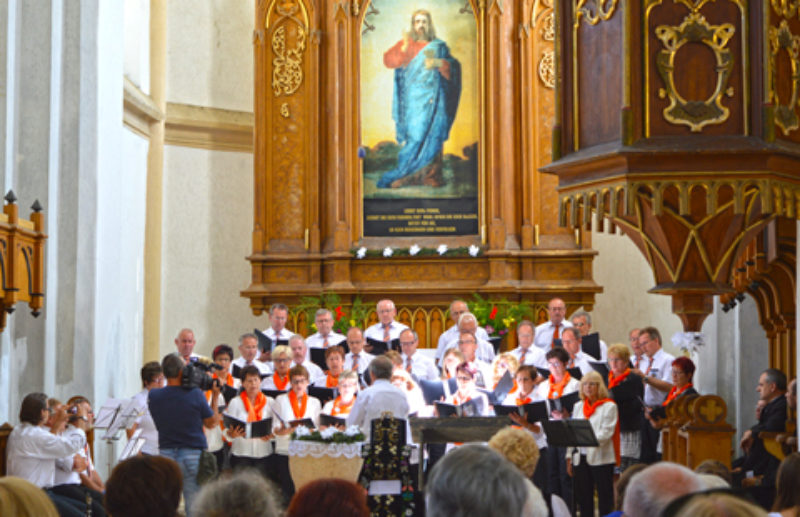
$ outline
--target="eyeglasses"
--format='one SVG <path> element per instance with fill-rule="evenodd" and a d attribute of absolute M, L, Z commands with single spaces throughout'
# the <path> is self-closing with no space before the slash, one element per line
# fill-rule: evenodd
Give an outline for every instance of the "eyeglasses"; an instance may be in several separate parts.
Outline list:
<path fill-rule="evenodd" d="M 458 376 L 456 377 L 457 381 L 466 382 L 472 381 L 473 380 L 472 377 L 466 376 Z"/>
<path fill-rule="evenodd" d="M 294 385 L 299 384 L 305 384 L 309 382 L 308 379 L 304 378 L 292 378 L 290 382 Z"/>
<path fill-rule="evenodd" d="M 411 346 L 415 344 L 415 342 L 413 341 L 407 341 L 405 342 L 401 341 L 400 344 L 402 346 Z"/>
<path fill-rule="evenodd" d="M 548 361 L 548 366 L 551 368 L 564 368 L 564 364 L 559 361 Z"/>
<path fill-rule="evenodd" d="M 273 360 L 275 361 L 273 362 L 279 362 L 283 363 L 284 362 L 291 362 L 291 359 L 289 358 L 278 358 Z"/>

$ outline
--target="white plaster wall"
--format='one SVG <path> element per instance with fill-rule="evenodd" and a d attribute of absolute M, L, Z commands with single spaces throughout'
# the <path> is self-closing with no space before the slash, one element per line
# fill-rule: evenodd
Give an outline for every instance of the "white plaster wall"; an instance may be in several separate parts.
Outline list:
<path fill-rule="evenodd" d="M 124 75 L 130 79 L 144 94 L 149 94 L 150 76 L 149 57 L 150 49 L 150 0 L 124 0 Z"/>
<path fill-rule="evenodd" d="M 670 340 L 673 334 L 683 330 L 680 319 L 671 312 L 671 297 L 647 293 L 655 284 L 654 276 L 643 255 L 628 237 L 618 234 L 592 232 L 592 247 L 598 251 L 593 263 L 594 281 L 603 287 L 604 292 L 596 296 L 592 318 L 593 330 L 599 332 L 603 340 L 609 344 L 619 342 L 627 344 L 628 331 L 635 327 L 654 326 L 660 330 L 665 350 L 675 355 L 679 352 L 673 348 Z"/>
<path fill-rule="evenodd" d="M 196 352 L 208 356 L 214 346 L 224 342 L 233 346 L 241 332 L 252 332 L 254 327 L 267 328 L 266 316 L 255 317 L 250 310 L 248 300 L 238 294 L 250 284 L 250 263 L 244 258 L 250 254 L 253 208 L 253 158 L 251 154 L 196 149 L 169 145 L 165 149 L 162 278 L 161 355 L 174 351 L 174 338 L 181 328 L 188 327 L 194 330 L 197 341 Z"/>
<path fill-rule="evenodd" d="M 253 110 L 253 49 L 252 42 L 254 11 L 254 0 L 206 0 L 199 2 L 192 0 L 169 0 L 167 15 L 168 24 L 167 55 L 167 102 L 188 104 L 249 112 Z"/>

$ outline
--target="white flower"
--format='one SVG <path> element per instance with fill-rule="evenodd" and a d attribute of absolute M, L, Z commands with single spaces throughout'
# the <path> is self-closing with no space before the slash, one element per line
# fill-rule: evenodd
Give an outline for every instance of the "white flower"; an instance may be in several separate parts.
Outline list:
<path fill-rule="evenodd" d="M 671 337 L 671 341 L 675 347 L 691 353 L 695 353 L 699 351 L 699 348 L 705 344 L 705 339 L 703 334 L 699 332 L 677 332 Z"/>
<path fill-rule="evenodd" d="M 309 436 L 311 433 L 309 429 L 307 427 L 303 426 L 299 426 L 295 429 L 295 433 L 297 437 Z"/>
<path fill-rule="evenodd" d="M 476 245 L 470 245 L 468 250 L 470 255 L 470 256 L 475 257 L 480 253 L 480 248 Z"/>
<path fill-rule="evenodd" d="M 357 250 L 356 256 L 358 259 L 362 259 L 365 257 L 367 250 L 367 248 L 366 247 L 362 247 Z"/>
<path fill-rule="evenodd" d="M 351 425 L 351 426 L 347 428 L 344 432 L 345 435 L 349 437 L 356 436 L 361 433 L 359 426 L 355 425 Z"/>
<path fill-rule="evenodd" d="M 322 439 L 327 440 L 331 439 L 334 435 L 338 432 L 336 428 L 332 426 L 330 426 L 320 431 L 320 435 Z"/>
<path fill-rule="evenodd" d="M 383 251 L 383 255 L 384 257 L 388 257 L 392 256 L 393 252 L 392 248 L 387 246 Z"/>
<path fill-rule="evenodd" d="M 417 244 L 413 244 L 409 249 L 409 254 L 412 256 L 418 254 L 421 249 Z"/>
<path fill-rule="evenodd" d="M 436 249 L 436 251 L 440 254 L 438 255 L 443 255 L 447 252 L 448 248 L 446 244 L 440 244 Z"/>

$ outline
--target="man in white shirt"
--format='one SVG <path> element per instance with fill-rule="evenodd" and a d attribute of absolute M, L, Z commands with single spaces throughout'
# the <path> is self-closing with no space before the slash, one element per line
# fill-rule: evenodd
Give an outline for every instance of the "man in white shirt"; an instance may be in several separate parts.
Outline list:
<path fill-rule="evenodd" d="M 661 406 L 672 386 L 671 380 L 672 364 L 675 358 L 662 349 L 660 332 L 654 327 L 645 327 L 640 330 L 638 342 L 643 349 L 648 359 L 647 367 L 644 371 L 632 368 L 631 373 L 641 376 L 645 385 L 644 394 L 644 402 L 647 407 Z M 660 460 L 660 454 L 656 451 L 659 437 L 659 431 L 654 429 L 643 416 L 641 451 L 640 460 L 645 463 L 651 463 Z"/>
<path fill-rule="evenodd" d="M 86 444 L 85 431 L 79 427 L 76 433 L 66 436 L 59 436 L 67 421 L 68 415 L 63 407 L 57 410 L 51 421 L 52 425 L 49 431 L 44 425 L 50 415 L 47 405 L 47 395 L 43 393 L 30 393 L 23 400 L 19 414 L 20 424 L 15 427 L 9 436 L 6 449 L 7 459 L 7 475 L 20 477 L 45 490 L 61 515 L 78 516 L 86 515 L 86 503 L 51 492 L 55 479 L 56 460 L 77 454 Z M 80 466 L 85 468 L 85 462 Z M 75 461 L 80 462 L 76 457 Z"/>
<path fill-rule="evenodd" d="M 643 348 L 639 343 L 638 339 L 640 334 L 641 329 L 635 328 L 630 330 L 629 335 L 629 344 L 633 352 L 631 359 L 632 368 L 643 371 L 647 368 L 648 360 Z"/>
<path fill-rule="evenodd" d="M 418 343 L 418 336 L 416 332 L 410 329 L 406 329 L 400 333 L 399 337 L 402 353 L 403 367 L 412 377 L 415 381 L 424 380 L 435 380 L 439 378 L 439 371 L 432 359 L 425 356 L 421 353 L 417 353 Z"/>
<path fill-rule="evenodd" d="M 289 344 L 292 354 L 292 367 L 299 365 L 304 366 L 308 372 L 309 376 L 309 382 L 311 383 L 324 376 L 322 369 L 308 359 L 308 351 L 303 337 L 297 334 L 293 334 L 289 339 Z"/>
<path fill-rule="evenodd" d="M 580 331 L 572 327 L 564 329 L 561 337 L 563 346 L 569 355 L 569 360 L 566 366 L 567 369 L 574 368 L 579 368 L 582 376 L 594 370 L 589 363 L 589 356 L 581 350 L 581 336 Z"/>
<path fill-rule="evenodd" d="M 517 339 L 519 346 L 510 352 L 518 361 L 520 365 L 530 365 L 541 368 L 547 369 L 548 365 L 545 356 L 545 352 L 537 347 L 533 346 L 533 342 L 535 330 L 534 324 L 528 320 L 522 320 L 517 326 Z"/>
<path fill-rule="evenodd" d="M 436 363 L 440 364 L 445 352 L 450 348 L 457 346 L 459 335 L 458 321 L 462 314 L 469 312 L 468 306 L 466 302 L 457 299 L 452 302 L 449 309 L 449 316 L 454 324 L 441 334 L 438 340 L 436 353 L 435 355 Z M 475 333 L 477 339 L 489 342 L 489 337 L 486 331 L 483 327 L 478 326 Z"/>
<path fill-rule="evenodd" d="M 579 311 L 571 316 L 571 322 L 574 328 L 580 331 L 582 336 L 586 336 L 592 333 L 592 324 L 591 315 L 584 311 Z M 600 359 L 592 357 L 593 361 L 607 362 L 607 345 L 602 339 L 598 341 L 601 355 Z"/>
<path fill-rule="evenodd" d="M 464 356 L 466 361 L 472 369 L 478 372 L 475 379 L 476 385 L 481 388 L 491 388 L 492 376 L 491 368 L 490 364 L 477 358 L 476 354 L 478 346 L 474 334 L 469 332 L 465 332 L 460 335 L 458 343 L 459 349 Z"/>
<path fill-rule="evenodd" d="M 165 380 L 160 363 L 156 361 L 152 361 L 147 363 L 141 368 L 140 373 L 142 381 L 143 390 L 132 397 L 136 402 L 136 407 L 140 413 L 138 417 L 130 428 L 126 429 L 127 438 L 130 439 L 138 428 L 142 430 L 140 437 L 145 440 L 144 444 L 141 449 L 141 453 L 149 455 L 159 455 L 158 438 L 158 433 L 149 411 L 148 402 L 148 394 L 150 390 L 160 388 L 165 385 Z"/>
<path fill-rule="evenodd" d="M 244 333 L 238 339 L 240 356 L 232 362 L 232 370 L 239 372 L 241 368 L 250 365 L 256 366 L 263 377 L 272 373 L 271 368 L 268 364 L 263 362 L 255 358 L 258 354 L 258 337 L 251 333 Z"/>
<path fill-rule="evenodd" d="M 493 345 L 487 340 L 482 339 L 478 337 L 478 330 L 482 329 L 479 325 L 476 317 L 471 312 L 466 312 L 460 315 L 457 326 L 459 339 L 461 334 L 466 333 L 472 334 L 475 338 L 477 345 L 477 350 L 476 352 L 477 358 L 487 363 L 491 363 L 495 356 L 495 351 Z M 442 357 L 447 350 L 458 346 L 458 339 L 445 345 Z"/>
<path fill-rule="evenodd" d="M 364 333 L 364 338 L 387 342 L 398 339 L 400 332 L 409 327 L 394 320 L 397 314 L 395 306 L 392 300 L 384 299 L 377 302 L 376 311 L 378 316 L 379 322 L 367 328 Z M 371 348 L 368 344 L 366 349 L 370 350 Z"/>
<path fill-rule="evenodd" d="M 561 333 L 564 329 L 572 326 L 572 324 L 564 319 L 566 314 L 566 307 L 564 301 L 559 298 L 554 298 L 549 301 L 548 305 L 549 321 L 537 326 L 535 330 L 534 345 L 546 352 L 552 348 L 554 339 L 561 339 Z"/>
<path fill-rule="evenodd" d="M 327 348 L 332 346 L 339 345 L 346 340 L 345 336 L 333 331 L 333 326 L 334 322 L 332 312 L 326 309 L 322 308 L 316 311 L 315 316 L 315 325 L 318 331 L 305 339 L 307 348 Z"/>
<path fill-rule="evenodd" d="M 345 355 L 345 370 L 356 370 L 361 378 L 375 356 L 364 351 L 364 339 L 362 329 L 355 327 L 351 327 L 347 333 L 347 343 L 350 351 Z"/>
<path fill-rule="evenodd" d="M 359 426 L 369 442 L 371 434 L 371 422 L 375 419 L 381 418 L 385 412 L 391 413 L 394 418 L 407 419 L 409 408 L 406 396 L 401 390 L 393 385 L 390 381 L 394 367 L 390 359 L 384 356 L 378 356 L 369 364 L 370 376 L 373 381 L 370 387 L 359 393 L 355 403 L 347 419 L 347 426 L 355 425 Z"/>
<path fill-rule="evenodd" d="M 187 364 L 194 358 L 198 356 L 192 352 L 196 343 L 193 331 L 188 328 L 182 328 L 179 332 L 175 340 L 174 340 L 178 353 L 183 359 L 185 364 Z"/>
<path fill-rule="evenodd" d="M 285 328 L 288 318 L 288 307 L 282 303 L 276 303 L 271 305 L 269 312 L 270 327 L 262 332 L 277 345 L 277 341 L 287 341 L 292 336 L 292 332 Z M 271 351 L 262 351 L 258 359 L 267 364 L 271 359 L 270 355 Z"/>

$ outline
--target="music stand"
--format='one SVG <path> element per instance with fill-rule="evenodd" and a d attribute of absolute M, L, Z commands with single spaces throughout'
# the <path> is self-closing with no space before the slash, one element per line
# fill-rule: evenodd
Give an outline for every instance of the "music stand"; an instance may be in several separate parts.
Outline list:
<path fill-rule="evenodd" d="M 541 422 L 548 441 L 548 446 L 561 447 L 565 448 L 572 447 L 595 447 L 600 445 L 589 421 L 585 419 L 569 419 L 567 420 L 550 420 Z M 571 492 L 570 511 L 574 513 L 575 503 L 575 488 L 573 482 L 573 488 Z"/>

